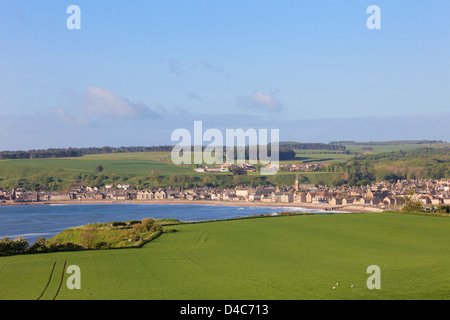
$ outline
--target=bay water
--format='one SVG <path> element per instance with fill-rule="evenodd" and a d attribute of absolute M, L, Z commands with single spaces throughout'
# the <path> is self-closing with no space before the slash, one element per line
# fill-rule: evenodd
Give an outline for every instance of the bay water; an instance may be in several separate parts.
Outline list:
<path fill-rule="evenodd" d="M 31 246 L 40 236 L 48 239 L 67 228 L 94 223 L 103 223 L 119 221 L 141 220 L 145 218 L 152 218 L 157 219 L 170 218 L 185 221 L 201 221 L 236 218 L 262 214 L 277 214 L 286 211 L 322 213 L 326 211 L 301 208 L 297 207 L 249 206 L 232 206 L 181 204 L 78 204 L 56 205 L 26 205 L 0 206 L 0 238 L 8 237 L 12 239 L 19 237 L 26 238 Z"/>

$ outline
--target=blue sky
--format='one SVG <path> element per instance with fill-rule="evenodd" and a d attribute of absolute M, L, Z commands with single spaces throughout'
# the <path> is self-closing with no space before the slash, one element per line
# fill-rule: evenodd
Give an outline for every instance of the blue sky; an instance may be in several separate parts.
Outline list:
<path fill-rule="evenodd" d="M 450 30 L 448 23 L 449 1 L 369 1 L 357 0 L 335 1 L 266 0 L 164 1 L 38 1 L 2 0 L 0 7 L 0 150 L 79 146 L 157 145 L 170 143 L 171 132 L 179 127 L 192 129 L 194 120 L 202 120 L 205 128 L 279 128 L 281 140 L 312 142 L 417 139 L 450 140 L 446 123 L 450 122 Z M 367 7 L 374 4 L 381 8 L 381 30 L 370 30 L 366 27 Z M 81 30 L 68 30 L 66 8 L 73 3 L 81 8 Z"/>

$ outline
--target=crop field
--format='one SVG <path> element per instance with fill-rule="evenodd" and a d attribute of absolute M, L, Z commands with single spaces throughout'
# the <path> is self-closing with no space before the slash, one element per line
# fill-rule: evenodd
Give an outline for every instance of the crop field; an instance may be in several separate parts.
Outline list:
<path fill-rule="evenodd" d="M 281 186 L 293 184 L 297 173 L 301 176 L 302 183 L 309 184 L 331 184 L 341 179 L 342 169 L 331 172 L 293 172 L 280 170 L 275 176 L 262 177 L 259 169 L 244 176 L 234 177 L 232 173 L 224 173 L 214 172 L 200 173 L 193 171 L 198 165 L 194 163 L 195 152 L 191 154 L 193 164 L 187 165 L 174 165 L 172 161 L 170 152 L 134 152 L 132 153 L 114 153 L 89 155 L 73 158 L 29 159 L 19 160 L 0 160 L 0 187 L 9 190 L 13 188 L 22 188 L 30 190 L 67 191 L 73 186 L 84 185 L 103 187 L 107 184 L 115 184 L 124 183 L 129 184 L 134 188 L 146 188 L 151 189 L 170 186 L 181 186 L 187 189 L 196 186 L 233 187 L 240 184 L 247 185 L 275 184 Z M 281 160 L 280 164 L 305 163 L 312 164 L 316 163 L 336 165 L 344 163 L 355 155 L 339 151 L 314 150 L 296 150 L 295 158 L 288 160 Z M 411 150 L 427 146 L 423 144 L 374 144 L 360 145 L 347 145 L 348 151 L 357 151 L 367 155 L 388 151 Z M 385 170 L 394 170 L 392 165 L 406 166 L 398 161 L 394 163 L 389 163 L 390 167 L 378 167 L 374 168 L 382 172 L 376 177 L 383 176 Z M 414 170 L 421 174 L 426 171 L 421 165 L 422 158 L 418 158 L 418 162 L 410 167 L 418 167 Z M 444 143 L 429 145 L 435 148 L 443 148 L 450 144 Z M 98 166 L 103 168 L 102 172 L 95 171 Z M 428 163 L 434 159 L 430 158 Z M 445 177 L 445 166 L 443 170 Z"/>
<path fill-rule="evenodd" d="M 0 299 L 164 299 L 266 299 L 270 300 L 323 299 L 450 299 L 450 246 L 450 221 L 447 217 L 385 212 L 381 213 L 305 215 L 269 217 L 170 226 L 178 231 L 164 234 L 141 248 L 66 252 L 0 257 Z M 81 272 L 81 289 L 68 290 L 66 283 L 69 274 L 64 271 L 71 265 L 77 265 Z M 381 289 L 368 289 L 366 283 L 369 276 L 366 269 L 372 265 L 379 265 Z"/>
<path fill-rule="evenodd" d="M 13 187 L 21 187 L 23 183 L 28 188 L 50 187 L 54 185 L 54 190 L 67 190 L 70 185 L 86 185 L 99 184 L 95 179 L 102 175 L 100 184 L 115 183 L 133 182 L 137 179 L 157 174 L 161 176 L 169 176 L 173 174 L 193 174 L 194 172 L 190 166 L 177 166 L 170 162 L 170 153 L 164 152 L 142 152 L 144 153 L 114 154 L 105 154 L 91 155 L 74 158 L 35 159 L 17 160 L 0 160 L 0 188 L 10 189 Z M 103 172 L 99 173 L 95 171 L 98 165 L 103 167 Z"/>
<path fill-rule="evenodd" d="M 296 154 L 294 159 L 290 160 L 284 160 L 279 162 L 282 163 L 296 164 L 301 163 L 331 163 L 345 161 L 351 158 L 352 156 L 339 151 L 326 151 L 318 150 L 320 151 L 308 150 L 296 150 Z"/>
<path fill-rule="evenodd" d="M 157 172 L 162 175 L 169 175 L 175 173 L 185 173 L 196 174 L 193 170 L 196 165 L 176 165 L 172 163 L 170 152 L 137 152 L 135 153 L 120 153 L 89 155 L 73 158 L 34 159 L 18 160 L 0 160 L 0 171 L 5 171 L 14 170 L 25 177 L 27 173 L 25 169 L 35 170 L 58 169 L 64 170 L 70 172 L 95 172 L 96 166 L 102 165 L 104 174 L 129 174 L 135 176 L 140 176 L 149 175 L 153 172 Z M 330 163 L 348 160 L 352 156 L 337 152 L 332 152 L 320 151 L 316 152 L 312 151 L 296 151 L 295 159 L 280 161 L 280 163 Z M 194 163 L 194 153 L 192 153 L 192 163 Z M 203 162 L 203 165 L 209 165 Z"/>
<path fill-rule="evenodd" d="M 89 155 L 73 158 L 34 159 L 16 160 L 0 160 L 0 188 L 10 189 L 14 187 L 24 187 L 28 189 L 51 188 L 52 191 L 61 190 L 68 190 L 71 185 L 104 185 L 108 183 L 127 183 L 134 185 L 140 181 L 149 181 L 149 177 L 154 181 L 153 175 L 156 174 L 161 177 L 168 177 L 179 174 L 188 175 L 201 180 L 206 177 L 217 180 L 227 179 L 231 182 L 232 174 L 215 172 L 203 173 L 194 172 L 195 165 L 176 165 L 172 163 L 170 152 L 137 152 L 135 153 L 120 153 Z M 281 163 L 322 162 L 333 162 L 350 157 L 341 154 L 309 153 L 298 152 L 296 158 L 292 161 L 281 161 Z M 338 174 L 331 174 L 311 172 L 301 172 L 303 176 L 308 179 L 308 183 L 329 182 Z M 295 179 L 295 174 L 291 172 L 280 172 L 276 176 L 269 179 L 282 184 L 286 183 L 293 184 Z M 253 178 L 256 179 L 262 175 L 259 171 L 240 177 L 240 183 L 249 183 Z M 96 172 L 97 166 L 102 166 L 104 170 L 100 173 Z"/>
<path fill-rule="evenodd" d="M 360 152 L 366 154 L 370 154 L 382 152 L 393 152 L 402 150 L 403 151 L 409 151 L 420 148 L 448 148 L 450 145 L 449 143 L 438 143 L 426 144 L 408 143 L 394 143 L 390 144 L 388 143 L 384 144 L 382 143 L 364 144 L 350 145 L 346 145 L 347 150 L 356 152 Z"/>
<path fill-rule="evenodd" d="M 170 162 L 170 156 L 167 162 L 163 156 L 159 157 L 150 153 L 141 154 L 138 153 L 134 154 L 121 154 L 113 156 L 112 154 L 90 155 L 77 158 L 36 159 L 24 160 L 0 160 L 0 168 L 21 168 L 40 169 L 57 168 L 65 170 L 70 170 L 80 172 L 84 171 L 89 172 L 95 172 L 96 166 L 101 165 L 104 169 L 104 173 L 123 173 L 140 175 L 147 174 L 151 174 L 152 170 L 164 174 L 184 172 L 191 172 L 188 168 L 181 166 L 176 166 Z"/>

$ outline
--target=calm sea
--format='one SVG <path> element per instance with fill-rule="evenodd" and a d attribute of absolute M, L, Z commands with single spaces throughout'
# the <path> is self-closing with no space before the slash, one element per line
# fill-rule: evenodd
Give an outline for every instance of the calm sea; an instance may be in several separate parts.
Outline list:
<path fill-rule="evenodd" d="M 172 218 L 184 221 L 199 221 L 235 218 L 261 214 L 275 214 L 283 211 L 314 212 L 320 213 L 325 211 L 290 207 L 251 207 L 229 206 L 177 204 L 92 204 L 72 205 L 32 205 L 0 206 L 0 238 L 7 237 L 11 239 L 22 237 L 28 240 L 31 246 L 37 238 L 43 237 L 47 239 L 68 228 L 93 223 L 102 223 L 118 221 L 140 220 L 146 218 Z"/>

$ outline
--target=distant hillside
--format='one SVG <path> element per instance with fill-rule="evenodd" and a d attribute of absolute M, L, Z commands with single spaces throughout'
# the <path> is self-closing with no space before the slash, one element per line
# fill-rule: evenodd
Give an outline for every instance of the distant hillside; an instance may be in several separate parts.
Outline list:
<path fill-rule="evenodd" d="M 110 147 L 106 146 L 101 148 L 97 147 L 77 148 L 52 148 L 41 150 L 15 151 L 0 151 L 0 159 L 34 159 L 53 158 L 76 157 L 95 154 L 116 153 L 148 152 L 170 152 L 174 146 L 165 146 L 157 146 L 145 147 L 141 146 L 117 147 Z"/>
<path fill-rule="evenodd" d="M 415 144 L 419 145 L 444 143 L 443 141 L 439 140 L 395 140 L 393 141 L 374 141 L 366 142 L 344 141 L 338 141 L 330 142 L 331 145 L 339 145 L 343 146 L 348 145 L 365 145 L 363 146 L 372 145 L 398 145 Z"/>
<path fill-rule="evenodd" d="M 292 142 L 288 141 L 290 142 L 280 142 L 279 144 L 280 148 L 283 148 L 295 150 L 324 150 L 341 151 L 345 151 L 346 149 L 345 145 L 334 144 L 316 143 L 306 143 Z"/>
<path fill-rule="evenodd" d="M 174 146 L 170 145 L 164 145 L 162 146 L 133 146 L 111 147 L 107 146 L 101 147 L 69 148 L 53 148 L 37 150 L 19 151 L 0 151 L 0 159 L 28 159 L 76 157 L 87 155 L 111 153 L 157 152 L 171 152 Z M 416 145 L 419 147 L 444 144 L 448 144 L 439 140 L 399 140 L 397 141 L 374 141 L 366 142 L 344 141 L 336 141 L 328 143 L 304 143 L 289 141 L 279 143 L 280 151 L 280 160 L 287 160 L 293 158 L 292 150 L 313 150 L 336 151 L 349 151 L 346 146 L 363 146 L 368 147 L 372 146 L 376 147 L 383 146 L 401 146 L 408 145 L 412 146 Z"/>
<path fill-rule="evenodd" d="M 328 172 L 342 173 L 341 178 L 334 181 L 335 185 L 347 184 L 354 185 L 365 185 L 377 181 L 387 180 L 390 181 L 396 181 L 400 179 L 435 179 L 450 178 L 450 148 L 424 148 L 426 147 L 407 151 L 385 152 L 368 155 L 360 155 L 341 163 L 334 163 L 320 170 Z"/>

